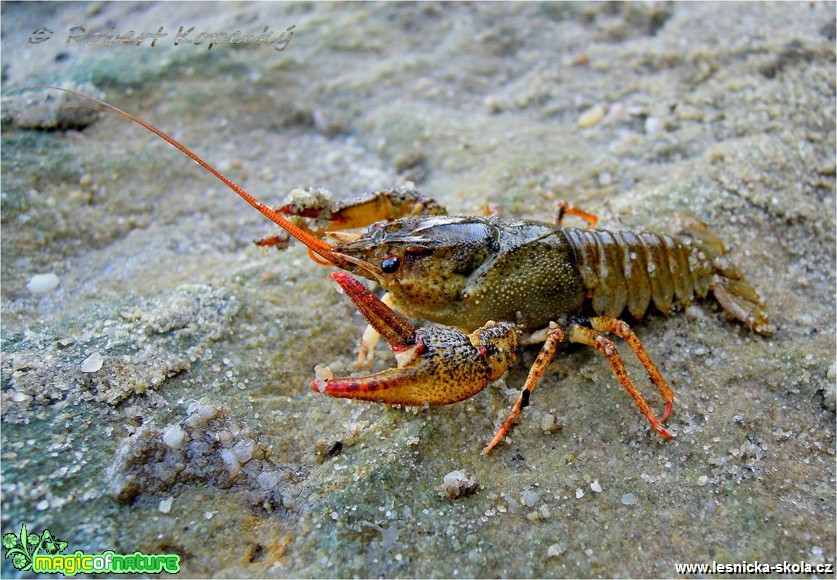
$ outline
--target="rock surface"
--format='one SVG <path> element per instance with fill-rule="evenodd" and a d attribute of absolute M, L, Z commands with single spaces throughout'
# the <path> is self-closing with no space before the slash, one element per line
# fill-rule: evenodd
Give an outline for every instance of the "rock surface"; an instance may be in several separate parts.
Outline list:
<path fill-rule="evenodd" d="M 48 528 L 73 550 L 178 553 L 189 576 L 673 576 L 676 563 L 835 562 L 835 26 L 833 6 L 823 3 L 391 4 L 4 3 L 2 49 L 4 108 L 2 180 L 2 532 Z M 169 132 L 272 206 L 297 187 L 320 187 L 346 195 L 412 182 L 456 213 L 474 212 L 493 202 L 511 214 L 550 221 L 557 196 L 598 214 L 601 227 L 664 230 L 679 212 L 697 216 L 729 244 L 732 259 L 766 298 L 777 333 L 766 340 L 730 323 L 711 300 L 668 318 L 652 313 L 636 330 L 678 395 L 666 443 L 654 434 L 596 353 L 578 348 L 561 353 L 511 436 L 485 459 L 478 454 L 513 401 L 534 350 L 505 379 L 464 403 L 414 412 L 328 398 L 309 391 L 315 364 L 350 373 L 364 322 L 301 247 L 263 254 L 250 241 L 276 233 L 259 214 L 177 152 L 126 120 L 105 113 L 91 123 L 19 126 L 4 113 L 28 101 L 11 89 L 45 83 L 95 87 L 108 100 Z M 71 26 L 93 31 L 168 32 L 154 46 L 65 43 Z M 262 32 L 265 26 L 285 40 L 280 44 L 195 43 L 200 33 Z M 435 488 L 453 470 L 466 470 L 480 483 L 476 493 L 450 501 Z M 60 277 L 60 286 L 41 295 L 26 289 L 32 276 L 45 271 Z M 101 369 L 86 374 L 81 365 L 94 351 L 102 357 Z M 52 38 L 33 44 L 35 29 L 54 30 Z M 196 29 L 175 47 L 178 26 Z M 651 386 L 642 384 L 653 407 L 662 408 Z M 394 363 L 380 348 L 377 369 Z"/>

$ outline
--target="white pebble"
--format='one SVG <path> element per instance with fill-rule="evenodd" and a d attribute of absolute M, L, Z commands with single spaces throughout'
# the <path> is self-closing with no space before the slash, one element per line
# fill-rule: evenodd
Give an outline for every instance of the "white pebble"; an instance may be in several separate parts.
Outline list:
<path fill-rule="evenodd" d="M 38 511 L 44 511 L 48 509 L 49 507 L 49 500 L 45 499 L 37 503 L 35 507 Z"/>
<path fill-rule="evenodd" d="M 242 464 L 247 463 L 252 458 L 255 445 L 254 439 L 245 439 L 238 442 L 232 447 L 232 451 L 235 455 L 236 459 Z"/>
<path fill-rule="evenodd" d="M 547 557 L 559 557 L 565 551 L 565 547 L 560 543 L 556 543 L 549 546 L 547 552 Z"/>
<path fill-rule="evenodd" d="M 162 440 L 164 444 L 173 449 L 181 449 L 185 440 L 186 434 L 179 424 L 173 424 L 167 428 L 162 437 Z"/>
<path fill-rule="evenodd" d="M 656 117 L 650 116 L 645 119 L 645 132 L 650 135 L 655 134 L 659 132 L 662 126 L 662 120 Z"/>
<path fill-rule="evenodd" d="M 590 485 L 591 490 L 596 493 L 600 493 L 602 492 L 602 488 L 598 481 L 596 480 L 597 481 L 593 481 Z"/>
<path fill-rule="evenodd" d="M 534 507 L 537 503 L 539 499 L 539 494 L 532 490 L 527 490 L 520 493 L 520 502 L 525 506 L 530 507 Z"/>
<path fill-rule="evenodd" d="M 22 402 L 31 399 L 31 396 L 25 393 L 18 391 L 13 390 L 10 397 L 12 401 L 17 402 Z"/>
<path fill-rule="evenodd" d="M 624 104 L 620 102 L 617 102 L 610 105 L 608 111 L 606 121 L 611 122 L 620 122 L 625 120 L 629 118 L 629 113 L 627 109 Z"/>
<path fill-rule="evenodd" d="M 202 419 L 208 420 L 213 419 L 217 415 L 218 411 L 216 407 L 210 404 L 206 404 L 199 407 L 196 412 Z"/>
<path fill-rule="evenodd" d="M 479 488 L 479 482 L 465 470 L 454 470 L 444 476 L 443 484 L 435 489 L 443 496 L 452 500 L 475 493 Z"/>
<path fill-rule="evenodd" d="M 173 498 L 169 497 L 160 501 L 158 506 L 158 510 L 162 513 L 167 514 L 170 512 L 173 502 Z"/>
<path fill-rule="evenodd" d="M 276 471 L 264 471 L 257 476 L 257 481 L 260 486 L 264 489 L 269 490 L 275 488 L 279 482 L 280 478 L 280 474 Z"/>
<path fill-rule="evenodd" d="M 59 277 L 53 273 L 49 273 L 47 274 L 38 274 L 33 276 L 27 284 L 27 289 L 34 294 L 44 294 L 50 292 L 59 286 Z"/>
<path fill-rule="evenodd" d="M 560 425 L 556 422 L 556 418 L 553 414 L 547 413 L 543 413 L 541 420 L 541 429 L 546 433 L 553 433 L 560 429 Z"/>
<path fill-rule="evenodd" d="M 99 371 L 102 368 L 104 360 L 102 356 L 99 352 L 94 352 L 86 358 L 83 362 L 81 366 L 81 371 L 85 373 L 91 373 Z"/>
<path fill-rule="evenodd" d="M 704 486 L 707 484 L 708 480 L 708 476 L 704 475 L 701 475 L 697 480 L 698 485 L 700 486 Z"/>
<path fill-rule="evenodd" d="M 228 472 L 231 476 L 235 476 L 240 472 L 241 466 L 237 459 L 235 455 L 230 449 L 225 448 L 220 450 L 220 456 L 226 467 Z"/>
<path fill-rule="evenodd" d="M 584 493 L 582 489 L 580 488 L 579 487 L 576 491 L 576 498 L 580 499 L 581 498 L 584 496 Z"/>
<path fill-rule="evenodd" d="M 621 501 L 623 505 L 635 505 L 638 501 L 636 496 L 632 493 L 627 493 L 622 496 Z"/>
<path fill-rule="evenodd" d="M 214 418 L 218 415 L 219 411 L 216 407 L 210 404 L 205 404 L 197 403 L 194 405 L 190 405 L 191 413 L 184 423 L 190 427 L 197 428 L 204 427 L 210 419 Z"/>
<path fill-rule="evenodd" d="M 328 381 L 329 381 L 333 378 L 333 374 L 330 368 L 324 365 L 320 364 L 315 366 L 315 375 L 317 388 L 318 392 L 323 393 L 325 392 Z"/>

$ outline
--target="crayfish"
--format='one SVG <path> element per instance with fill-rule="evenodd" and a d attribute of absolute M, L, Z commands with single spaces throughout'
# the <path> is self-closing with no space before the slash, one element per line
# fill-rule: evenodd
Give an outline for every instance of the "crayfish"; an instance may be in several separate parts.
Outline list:
<path fill-rule="evenodd" d="M 398 366 L 372 375 L 335 378 L 324 372 L 310 383 L 315 391 L 338 397 L 393 404 L 418 406 L 451 404 L 467 399 L 498 379 L 511 367 L 522 344 L 544 342 L 514 406 L 482 454 L 488 453 L 511 430 L 562 341 L 590 346 L 605 356 L 615 376 L 653 427 L 666 440 L 672 436 L 663 426 L 673 410 L 675 394 L 628 324 L 617 318 L 626 311 L 639 321 L 652 305 L 665 316 L 710 292 L 728 315 L 762 336 L 773 332 L 760 296 L 726 260 L 724 244 L 699 221 L 687 218 L 679 234 L 673 236 L 644 232 L 594 230 L 596 217 L 564 203 L 551 224 L 491 215 L 450 217 L 438 203 L 408 187 L 380 191 L 340 203 L 327 203 L 316 198 L 317 190 L 306 200 L 292 199 L 276 210 L 262 203 L 173 138 L 153 126 L 109 104 L 71 90 L 61 89 L 89 100 L 146 128 L 191 158 L 307 248 L 313 261 L 340 269 L 331 275 L 370 325 L 360 346 L 359 369 L 369 360 L 377 337 L 382 336 L 393 350 Z M 659 419 L 637 389 L 608 334 L 622 337 L 640 361 L 666 404 Z M 560 227 L 565 214 L 574 214 L 588 221 L 590 229 Z M 382 300 L 349 273 L 374 281 L 387 292 Z M 282 238 L 277 235 L 255 243 L 262 246 L 280 245 Z M 427 320 L 434 325 L 417 328 L 404 317 Z M 366 226 L 365 233 L 345 232 Z"/>

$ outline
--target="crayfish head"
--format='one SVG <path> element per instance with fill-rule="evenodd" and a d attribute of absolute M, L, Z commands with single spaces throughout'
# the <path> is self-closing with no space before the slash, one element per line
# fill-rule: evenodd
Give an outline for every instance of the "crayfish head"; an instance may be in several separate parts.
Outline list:
<path fill-rule="evenodd" d="M 499 250 L 497 229 L 484 219 L 466 217 L 432 216 L 397 220 L 388 223 L 380 222 L 372 225 L 366 233 L 349 242 L 335 245 L 335 253 L 352 265 L 344 269 L 375 281 L 391 294 L 398 309 L 405 314 L 448 325 L 471 329 L 483 323 L 484 319 L 475 324 L 463 324 L 461 319 L 468 306 L 463 299 L 463 292 L 471 275 L 484 264 L 495 257 Z"/>

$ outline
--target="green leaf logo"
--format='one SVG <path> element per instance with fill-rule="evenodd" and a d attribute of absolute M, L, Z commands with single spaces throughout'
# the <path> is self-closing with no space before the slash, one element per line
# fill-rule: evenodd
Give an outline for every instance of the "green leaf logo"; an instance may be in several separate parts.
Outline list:
<path fill-rule="evenodd" d="M 67 546 L 67 542 L 66 542 L 53 538 L 49 530 L 44 530 L 41 542 L 41 546 L 46 554 L 55 555 L 61 553 Z"/>
<path fill-rule="evenodd" d="M 53 537 L 49 530 L 45 530 L 41 536 L 27 531 L 26 524 L 22 524 L 20 534 L 7 533 L 3 535 L 2 542 L 3 546 L 6 550 L 5 558 L 11 558 L 13 566 L 20 571 L 27 571 L 31 569 L 34 557 L 42 551 L 47 554 L 54 555 L 62 552 L 67 547 L 67 543 Z"/>

